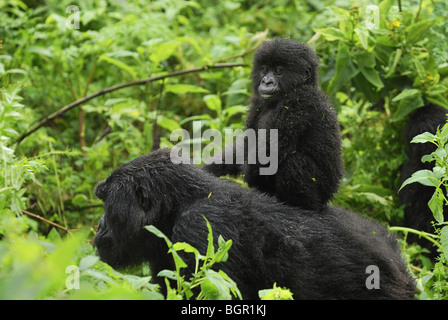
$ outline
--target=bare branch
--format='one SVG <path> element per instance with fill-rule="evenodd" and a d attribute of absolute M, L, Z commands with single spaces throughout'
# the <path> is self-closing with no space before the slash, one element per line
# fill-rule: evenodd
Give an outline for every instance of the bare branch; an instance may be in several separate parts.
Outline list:
<path fill-rule="evenodd" d="M 124 88 L 132 86 L 140 85 L 171 77 L 173 77 L 185 74 L 199 72 L 211 69 L 222 68 L 231 68 L 235 67 L 244 66 L 244 63 L 219 63 L 209 66 L 205 66 L 177 71 L 170 73 L 162 75 L 134 81 L 113 86 L 108 88 L 102 89 L 97 92 L 77 100 L 65 106 L 52 114 L 45 117 L 41 120 L 33 127 L 19 137 L 16 142 L 18 144 L 22 141 L 28 136 L 36 131 L 43 126 L 48 122 L 56 118 L 62 116 L 66 112 L 92 99 L 110 92 Z"/>

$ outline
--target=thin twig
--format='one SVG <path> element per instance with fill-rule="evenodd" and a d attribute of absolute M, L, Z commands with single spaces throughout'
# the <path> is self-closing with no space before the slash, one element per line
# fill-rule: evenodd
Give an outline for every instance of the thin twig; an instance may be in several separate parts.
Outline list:
<path fill-rule="evenodd" d="M 131 86 L 140 85 L 170 77 L 173 77 L 185 74 L 203 71 L 210 69 L 221 68 L 229 68 L 241 66 L 244 66 L 244 63 L 219 63 L 209 66 L 204 66 L 190 69 L 182 70 L 162 75 L 134 81 L 113 86 L 108 88 L 102 89 L 99 91 L 90 95 L 77 100 L 65 106 L 52 114 L 45 117 L 38 123 L 33 127 L 19 137 L 16 142 L 18 144 L 22 141 L 28 136 L 36 131 L 43 126 L 48 122 L 56 118 L 62 116 L 66 112 L 92 99 L 110 92 Z"/>
<path fill-rule="evenodd" d="M 23 209 L 21 211 L 25 214 L 26 214 L 32 217 L 36 218 L 45 222 L 61 229 L 69 233 L 71 232 L 70 229 L 68 229 L 60 225 L 46 219 L 40 216 L 30 212 Z"/>

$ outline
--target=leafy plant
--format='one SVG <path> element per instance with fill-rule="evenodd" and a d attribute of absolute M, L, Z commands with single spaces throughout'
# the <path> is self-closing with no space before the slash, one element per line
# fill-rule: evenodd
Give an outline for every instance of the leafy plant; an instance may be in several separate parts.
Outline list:
<path fill-rule="evenodd" d="M 272 289 L 259 290 L 259 296 L 261 300 L 293 300 L 293 295 L 290 291 L 289 289 L 285 288 L 277 287 L 276 283 L 275 282 Z"/>
<path fill-rule="evenodd" d="M 173 257 L 176 270 L 162 270 L 157 276 L 165 277 L 165 281 L 167 288 L 167 300 L 189 299 L 194 296 L 194 288 L 199 287 L 200 291 L 196 298 L 199 300 L 230 300 L 232 296 L 242 299 L 241 293 L 239 291 L 235 282 L 228 277 L 222 270 L 215 271 L 211 268 L 217 263 L 226 261 L 228 257 L 228 252 L 232 245 L 232 240 L 225 241 L 220 235 L 218 238 L 218 250 L 215 252 L 212 229 L 208 220 L 204 217 L 208 230 L 208 245 L 206 255 L 201 255 L 197 249 L 185 242 L 173 244 L 160 230 L 153 226 L 148 226 L 144 228 L 165 240 Z M 194 254 L 195 258 L 195 270 L 190 279 L 186 280 L 184 275 L 181 274 L 181 269 L 186 268 L 187 264 L 183 260 L 177 252 L 181 251 Z M 177 282 L 177 288 L 171 288 L 169 279 Z M 199 264 L 202 259 L 202 265 Z"/>
<path fill-rule="evenodd" d="M 397 11 L 394 6 L 394 0 L 383 0 L 376 8 L 375 25 L 369 24 L 369 18 L 363 14 L 366 9 L 354 3 L 348 10 L 340 8 L 332 8 L 339 19 L 338 27 L 316 28 L 317 32 L 328 41 L 337 42 L 337 55 L 335 61 L 335 71 L 329 82 L 326 89 L 330 94 L 334 94 L 343 87 L 352 86 L 367 100 L 373 103 L 382 105 L 386 110 L 390 110 L 395 121 L 402 120 L 412 111 L 425 105 L 430 102 L 448 108 L 448 102 L 447 95 L 448 83 L 445 61 L 436 61 L 430 49 L 425 46 L 429 31 L 435 25 L 443 22 L 443 17 L 426 17 L 422 19 L 422 9 L 414 13 L 412 9 Z"/>
<path fill-rule="evenodd" d="M 429 201 L 428 205 L 434 217 L 436 230 L 436 234 L 431 234 L 408 228 L 400 227 L 390 227 L 391 230 L 406 232 L 411 232 L 419 235 L 430 241 L 440 249 L 441 253 L 431 273 L 422 277 L 423 298 L 440 299 L 448 299 L 448 267 L 447 263 L 448 251 L 448 222 L 444 220 L 444 207 L 448 206 L 448 201 L 446 197 L 448 182 L 448 123 L 441 128 L 437 128 L 436 134 L 426 132 L 414 137 L 411 143 L 432 143 L 438 148 L 429 155 L 424 155 L 421 160 L 423 162 L 434 162 L 434 166 L 431 171 L 426 169 L 417 171 L 409 178 L 404 181 L 400 189 L 412 183 L 419 183 L 423 185 L 436 188 L 433 195 Z"/>
<path fill-rule="evenodd" d="M 448 222 L 444 220 L 444 206 L 448 206 L 448 200 L 446 197 L 448 182 L 448 124 L 445 124 L 440 131 L 439 127 L 435 135 L 428 132 L 423 133 L 414 137 L 411 143 L 433 143 L 438 148 L 429 155 L 422 156 L 422 162 L 434 162 L 434 166 L 432 170 L 425 169 L 417 171 L 409 178 L 404 181 L 400 189 L 409 184 L 417 182 L 423 185 L 436 188 L 428 204 L 430 209 L 438 226 L 443 226 L 440 230 L 440 247 L 445 256 L 448 256 Z"/>

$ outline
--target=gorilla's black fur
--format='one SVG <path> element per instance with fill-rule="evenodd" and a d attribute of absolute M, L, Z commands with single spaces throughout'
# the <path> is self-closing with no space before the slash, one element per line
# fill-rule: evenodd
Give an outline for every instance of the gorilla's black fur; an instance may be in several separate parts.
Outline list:
<path fill-rule="evenodd" d="M 242 172 L 249 186 L 277 197 L 288 204 L 309 209 L 319 209 L 326 205 L 337 191 L 344 171 L 341 149 L 341 137 L 336 114 L 329 100 L 318 87 L 318 58 L 314 51 L 304 44 L 289 39 L 276 39 L 265 42 L 255 53 L 252 72 L 253 88 L 252 106 L 249 111 L 246 125 L 247 129 L 278 129 L 278 172 L 273 175 L 259 175 L 260 164 L 246 164 L 242 166 L 227 164 L 209 164 L 204 166 L 205 170 L 217 176 Z M 228 147 L 236 151 L 236 144 Z M 218 154 L 219 159 L 224 157 Z"/>
<path fill-rule="evenodd" d="M 211 224 L 214 236 L 222 235 L 225 240 L 232 239 L 233 243 L 227 262 L 216 265 L 236 281 L 244 299 L 258 299 L 258 290 L 272 287 L 273 283 L 290 288 L 296 299 L 408 299 L 414 296 L 414 281 L 407 271 L 395 238 L 381 225 L 344 210 L 335 208 L 325 208 L 318 214 L 302 209 L 281 204 L 274 198 L 252 189 L 245 189 L 237 185 L 210 175 L 193 165 L 173 164 L 170 160 L 170 151 L 162 149 L 138 158 L 118 168 L 104 181 L 99 183 L 96 189 L 96 195 L 105 202 L 105 210 L 94 241 L 101 259 L 114 267 L 133 265 L 149 261 L 154 276 L 163 269 L 174 269 L 171 256 L 167 254 L 166 243 L 143 228 L 147 225 L 154 225 L 163 232 L 174 242 L 188 242 L 204 254 L 207 248 L 207 228 L 203 215 Z M 380 289 L 366 289 L 366 279 L 370 276 L 365 270 L 370 264 L 379 267 Z M 193 254 L 188 254 L 184 257 L 193 268 Z"/>
<path fill-rule="evenodd" d="M 404 165 L 402 169 L 402 182 L 408 178 L 415 172 L 419 170 L 432 170 L 435 162 L 427 163 L 422 163 L 421 158 L 425 155 L 430 154 L 436 150 L 436 146 L 431 143 L 409 143 L 417 135 L 425 132 L 436 133 L 437 127 L 441 127 L 446 123 L 448 110 L 442 107 L 434 105 L 428 105 L 417 110 L 411 115 L 405 129 L 405 138 L 408 143 L 407 148 L 408 161 Z M 428 206 L 428 202 L 431 198 L 435 190 L 434 187 L 425 186 L 419 183 L 415 182 L 404 187 L 398 194 L 401 203 L 405 205 L 404 214 L 404 226 L 434 234 L 434 228 L 431 223 L 434 219 L 433 215 Z M 414 234 L 408 234 L 408 242 L 418 242 L 421 246 L 430 250 L 430 256 L 434 258 L 437 254 L 437 250 L 429 241 Z M 448 213 L 445 208 L 444 213 L 445 220 L 448 220 Z"/>

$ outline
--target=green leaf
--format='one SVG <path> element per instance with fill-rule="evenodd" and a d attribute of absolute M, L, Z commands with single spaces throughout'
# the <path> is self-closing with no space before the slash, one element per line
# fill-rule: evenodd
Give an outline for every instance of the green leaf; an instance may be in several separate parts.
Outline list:
<path fill-rule="evenodd" d="M 435 187 L 439 186 L 436 180 L 433 175 L 434 175 L 432 171 L 430 170 L 419 170 L 412 174 L 412 176 L 404 181 L 402 185 L 399 190 L 399 191 L 404 187 L 409 184 L 417 182 L 421 184 L 427 186 Z"/>
<path fill-rule="evenodd" d="M 336 59 L 336 74 L 330 82 L 328 89 L 331 92 L 335 92 L 343 85 L 349 81 L 355 76 L 359 73 L 359 69 L 355 67 L 355 66 L 350 55 L 350 51 L 348 46 L 342 42 L 340 42 L 338 48 L 338 53 Z"/>
<path fill-rule="evenodd" d="M 359 194 L 364 196 L 371 202 L 377 202 L 385 206 L 389 205 L 388 201 L 385 198 L 378 195 L 374 193 L 364 192 L 360 192 Z"/>
<path fill-rule="evenodd" d="M 388 71 L 386 75 L 383 77 L 388 78 L 393 75 L 398 64 L 398 63 L 401 59 L 402 53 L 402 49 L 398 49 L 395 51 L 395 55 L 393 55 L 393 60 L 391 55 L 391 59 L 389 60 Z"/>
<path fill-rule="evenodd" d="M 99 261 L 99 256 L 89 255 L 82 258 L 79 263 L 79 267 L 80 271 L 84 271 L 91 268 L 92 267 Z"/>
<path fill-rule="evenodd" d="M 433 134 L 428 132 L 424 132 L 424 133 L 418 135 L 414 137 L 411 141 L 411 143 L 422 143 L 433 142 L 437 140 L 437 136 Z"/>
<path fill-rule="evenodd" d="M 214 262 L 220 263 L 218 262 L 223 262 L 227 261 L 228 256 L 228 252 L 230 249 L 233 243 L 231 239 L 227 241 L 227 242 L 219 244 L 219 248 L 215 255 L 214 260 Z M 218 242 L 219 243 L 220 241 L 224 242 L 224 239 L 220 236 L 219 235 Z"/>
<path fill-rule="evenodd" d="M 440 237 L 440 241 L 442 248 L 442 252 L 444 253 L 445 257 L 448 257 L 448 226 L 444 226 L 441 230 Z"/>
<path fill-rule="evenodd" d="M 195 93 L 207 93 L 210 91 L 199 86 L 192 85 L 186 84 L 170 84 L 165 86 L 165 91 L 167 92 L 171 92 L 175 94 Z"/>
<path fill-rule="evenodd" d="M 272 289 L 270 289 L 260 290 L 258 293 L 261 300 L 293 300 L 293 295 L 290 291 L 289 289 L 285 288 L 277 287 L 275 283 Z"/>
<path fill-rule="evenodd" d="M 148 225 L 150 226 L 145 226 L 145 229 L 149 231 L 158 237 L 164 239 L 167 243 L 170 248 L 172 245 L 171 241 L 164 235 L 162 231 L 159 230 L 159 229 L 152 225 Z"/>
<path fill-rule="evenodd" d="M 371 68 L 365 68 L 364 66 L 360 65 L 360 70 L 364 77 L 372 84 L 376 87 L 381 88 L 385 87 L 378 73 L 375 69 Z"/>
<path fill-rule="evenodd" d="M 392 102 L 400 101 L 393 117 L 393 121 L 397 121 L 401 120 L 413 111 L 423 106 L 424 104 L 421 91 L 417 89 L 405 89 L 404 91 L 392 99 Z"/>
<path fill-rule="evenodd" d="M 344 34 L 338 29 L 333 27 L 328 27 L 330 28 L 317 28 L 313 30 L 316 30 L 314 31 L 319 33 L 328 41 L 345 40 Z"/>
<path fill-rule="evenodd" d="M 111 57 L 107 54 L 103 54 L 99 57 L 98 61 L 105 61 L 116 66 L 117 67 L 127 72 L 131 75 L 133 79 L 136 79 L 137 77 L 137 73 L 134 69 L 123 62 L 119 60 L 115 59 Z"/>
<path fill-rule="evenodd" d="M 365 28 L 356 28 L 355 31 L 363 48 L 366 50 L 368 49 L 368 43 L 369 31 Z"/>
<path fill-rule="evenodd" d="M 221 115 L 222 102 L 221 102 L 220 98 L 216 95 L 207 95 L 205 96 L 204 96 L 203 100 L 206 104 L 207 108 L 214 111 L 219 115 L 217 116 Z"/>
<path fill-rule="evenodd" d="M 443 210 L 443 206 L 444 200 L 443 191 L 438 187 L 437 186 L 436 190 L 428 203 L 428 205 L 432 212 L 435 219 L 438 223 L 443 223 L 444 219 Z"/>
<path fill-rule="evenodd" d="M 208 259 L 212 259 L 215 253 L 214 249 L 213 236 L 212 228 L 208 220 L 204 217 L 203 217 L 205 220 L 207 225 L 208 231 L 207 242 L 208 240 L 208 245 L 207 249 L 205 262 L 207 262 Z"/>
<path fill-rule="evenodd" d="M 421 40 L 428 35 L 428 31 L 431 26 L 437 21 L 435 20 L 425 20 L 412 24 L 405 29 L 405 31 L 407 35 L 407 42 L 410 43 L 415 43 Z"/>
<path fill-rule="evenodd" d="M 157 275 L 157 277 L 164 277 L 172 280 L 177 281 L 177 273 L 175 271 L 171 270 L 163 269 L 165 270 L 160 271 Z"/>
<path fill-rule="evenodd" d="M 169 248 L 169 252 L 171 252 L 175 261 L 176 269 L 185 268 L 187 267 L 187 265 L 182 259 L 174 248 L 172 242 L 158 229 L 154 226 L 152 225 L 148 225 L 150 226 L 145 226 L 145 229 L 149 231 L 158 237 L 164 239 L 167 244 Z"/>
<path fill-rule="evenodd" d="M 166 129 L 171 132 L 177 129 L 181 129 L 181 127 L 178 122 L 172 119 L 162 116 L 158 116 L 157 119 L 157 124 L 162 127 Z"/>
<path fill-rule="evenodd" d="M 171 42 L 167 42 L 159 43 L 155 44 L 151 51 L 149 58 L 152 61 L 156 64 L 157 64 L 167 59 L 174 54 L 179 46 L 179 42 L 175 41 Z"/>
<path fill-rule="evenodd" d="M 448 100 L 441 94 L 436 94 L 434 95 L 427 95 L 426 98 L 428 101 L 432 103 L 448 109 L 448 104 Z M 448 110 L 447 109 L 447 114 L 448 112 Z"/>
<path fill-rule="evenodd" d="M 234 292 L 234 289 L 236 289 L 236 286 L 235 282 L 231 281 L 225 273 L 221 271 L 217 272 L 213 270 L 205 270 L 204 273 L 205 274 L 204 279 L 201 283 L 201 293 L 205 300 L 231 300 L 232 298 L 230 291 Z M 240 299 L 241 297 L 239 293 Z"/>

